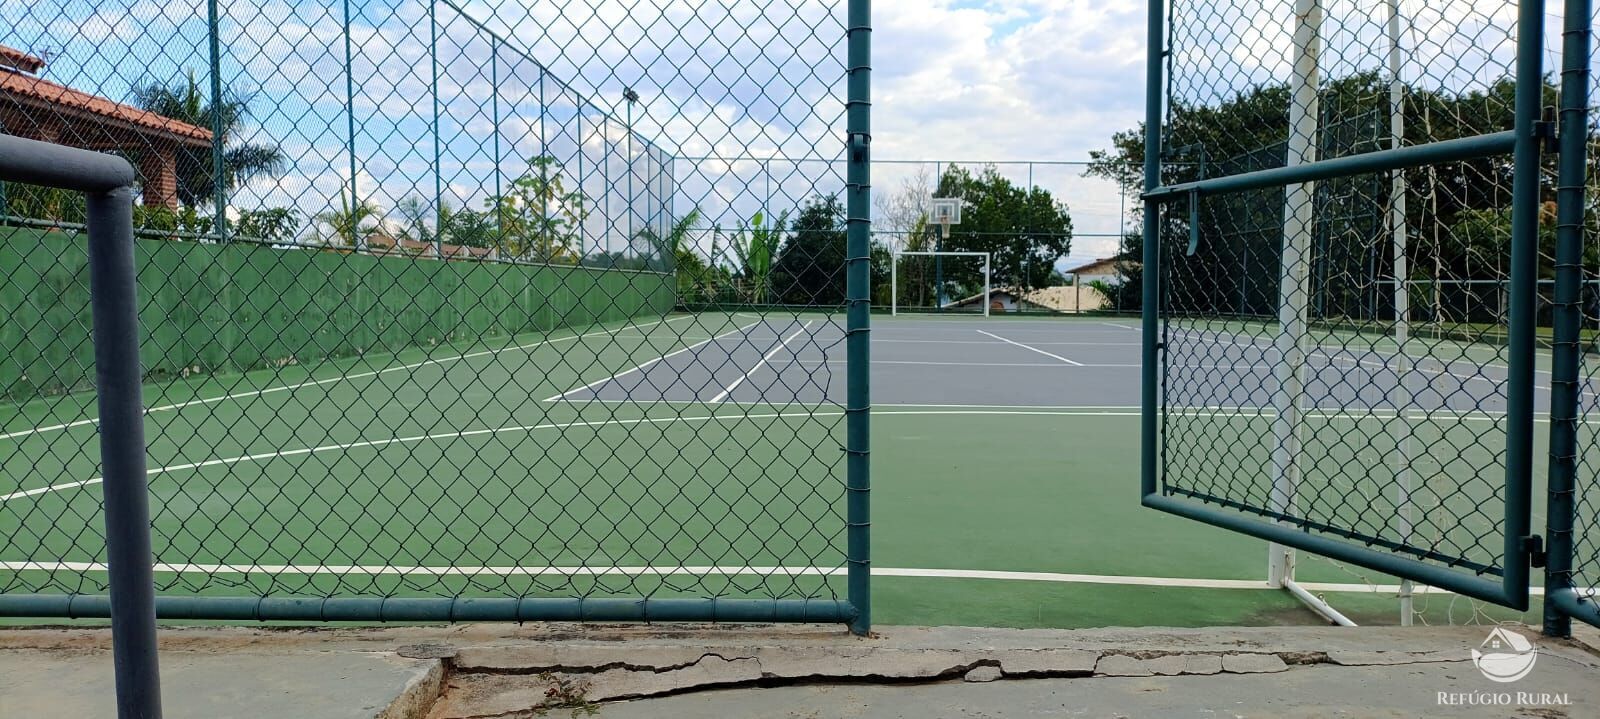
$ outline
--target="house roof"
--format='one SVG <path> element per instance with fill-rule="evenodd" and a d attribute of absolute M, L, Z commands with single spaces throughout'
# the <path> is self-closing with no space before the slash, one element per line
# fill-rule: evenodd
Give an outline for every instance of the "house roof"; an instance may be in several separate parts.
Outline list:
<path fill-rule="evenodd" d="M 186 123 L 65 86 L 27 73 L 34 72 L 43 65 L 43 60 L 0 45 L 0 64 L 23 70 L 0 69 L 0 96 L 20 105 L 85 121 L 119 125 L 125 129 L 192 146 L 206 146 L 212 141 L 212 134 L 209 129 Z"/>
<path fill-rule="evenodd" d="M 14 68 L 26 73 L 36 73 L 44 66 L 45 62 L 42 58 L 16 49 L 0 45 L 0 66 L 4 66 Z"/>
<path fill-rule="evenodd" d="M 1105 306 L 1107 299 L 1100 291 L 1092 287 L 1080 285 L 1081 286 L 1063 286 L 1042 288 L 1020 293 L 1015 288 L 1007 287 L 992 288 L 990 294 L 991 300 L 997 296 L 1004 295 L 1014 298 L 1021 302 L 1050 310 L 1074 312 L 1086 310 L 1095 310 Z M 978 294 L 948 303 L 945 307 L 956 307 L 983 302 L 983 294 Z"/>
<path fill-rule="evenodd" d="M 1118 260 L 1114 258 L 1102 258 L 1064 270 L 1065 273 L 1070 274 L 1095 273 L 1094 271 L 1108 270 L 1115 271 Z"/>

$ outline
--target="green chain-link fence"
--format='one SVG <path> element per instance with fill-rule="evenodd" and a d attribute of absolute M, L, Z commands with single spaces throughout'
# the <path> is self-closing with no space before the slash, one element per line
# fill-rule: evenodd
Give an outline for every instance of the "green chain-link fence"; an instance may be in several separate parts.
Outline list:
<path fill-rule="evenodd" d="M 1379 9 L 1313 0 L 1284 4 L 1202 0 L 1152 4 L 1143 232 L 1145 327 L 1145 504 L 1271 540 L 1269 582 L 1292 585 L 1294 547 L 1400 576 L 1403 621 L 1410 622 L 1410 580 L 1525 609 L 1531 570 L 1548 561 L 1547 631 L 1563 634 L 1566 615 L 1594 621 L 1595 543 L 1590 418 L 1597 271 L 1584 237 L 1597 229 L 1588 199 L 1590 4 L 1567 2 L 1547 29 L 1544 2 L 1438 3 L 1384 2 Z M 1533 490 L 1549 443 L 1547 531 L 1537 533 Z M 1546 74 L 1545 56 L 1560 57 L 1560 77 Z"/>
<path fill-rule="evenodd" d="M 1535 452 L 1534 413 L 1548 408 L 1548 395 L 1536 396 L 1532 376 L 1550 360 L 1535 356 L 1536 279 L 1547 270 L 1553 226 L 1540 223 L 1541 179 L 1555 160 L 1540 161 L 1541 105 L 1554 89 L 1541 81 L 1542 3 L 1384 3 L 1378 8 L 1309 0 L 1278 4 L 1243 0 L 1152 3 L 1151 89 L 1146 162 L 1145 270 L 1158 280 L 1146 287 L 1146 504 L 1274 540 L 1269 581 L 1293 582 L 1293 546 L 1513 606 L 1525 606 L 1528 594 L 1530 481 Z"/>
<path fill-rule="evenodd" d="M 867 623 L 866 390 L 869 20 L 865 1 L 626 9 L 583 0 L 556 6 L 445 0 L 62 2 L 5 6 L 0 33 L 0 131 L 125 156 L 140 172 L 135 222 L 158 610 L 167 617 L 800 619 Z M 81 198 L 43 187 L 4 184 L 0 233 L 0 401 L 5 403 L 0 501 L 0 613 L 53 616 L 103 613 L 106 585 Z M 786 168 L 754 183 L 754 166 Z"/>

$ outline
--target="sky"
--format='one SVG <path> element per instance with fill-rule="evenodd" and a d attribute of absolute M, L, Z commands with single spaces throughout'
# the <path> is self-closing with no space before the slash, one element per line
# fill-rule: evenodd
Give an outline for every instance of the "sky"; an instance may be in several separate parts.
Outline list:
<path fill-rule="evenodd" d="M 874 152 L 877 159 L 915 159 L 1085 161 L 1091 150 L 1108 148 L 1112 132 L 1135 127 L 1143 115 L 1145 3 L 1080 0 L 1001 0 L 994 2 L 928 2 L 924 0 L 880 0 L 874 3 Z M 1118 190 L 1111 183 L 1083 178 L 1080 166 L 1034 166 L 1035 182 L 1069 205 L 1079 234 L 1117 234 L 1123 213 Z M 1107 256 L 1116 250 L 1116 238 L 1079 237 L 1066 264 Z M 901 168 L 888 166 L 875 173 L 875 185 L 893 188 Z M 998 168 L 1014 180 L 1026 181 L 1026 166 L 1007 163 Z"/>
<path fill-rule="evenodd" d="M 292 160 L 289 173 L 253 182 L 231 198 L 234 211 L 264 206 L 295 206 L 307 217 L 341 205 L 353 185 L 359 197 L 389 211 L 407 198 L 474 209 L 527 173 L 527 157 L 553 155 L 570 188 L 581 188 L 592 212 L 584 227 L 595 249 L 620 249 L 634 232 L 700 210 L 708 226 L 731 229 L 844 188 L 845 0 L 351 0 L 348 22 L 341 0 L 229 0 L 220 6 L 223 86 L 251 98 L 250 119 L 234 140 L 276 145 Z M 1113 254 L 1131 204 L 1111 182 L 1083 176 L 1081 163 L 1143 117 L 1145 3 L 1138 0 L 875 0 L 872 4 L 872 123 L 875 193 L 893 193 L 920 171 L 934 176 L 951 159 L 969 165 L 991 162 L 1013 182 L 1044 187 L 1069 208 L 1077 235 L 1063 267 Z M 189 74 L 208 88 L 206 0 L 47 0 L 36 3 L 0 2 L 0 44 L 52 53 L 45 77 L 122 101 L 141 83 L 182 81 Z M 1210 103 L 1250 82 L 1284 76 L 1288 2 L 1216 0 L 1189 4 L 1176 29 L 1189 79 L 1176 90 Z M 1421 0 L 1403 0 L 1410 52 L 1407 73 L 1420 81 L 1448 86 L 1483 82 L 1505 72 L 1512 4 L 1507 0 L 1459 0 L 1439 9 Z M 1383 63 L 1380 0 L 1329 0 L 1329 73 L 1371 69 Z"/>
<path fill-rule="evenodd" d="M 351 181 L 348 127 L 354 119 L 357 193 L 388 210 L 410 195 L 434 196 L 434 169 L 444 204 L 479 207 L 488 193 L 516 179 L 523 155 L 554 154 L 597 209 L 589 224 L 619 228 L 596 242 L 615 248 L 628 230 L 698 206 L 720 226 L 738 226 L 758 210 L 776 211 L 843 188 L 844 0 L 769 0 L 737 2 L 598 0 L 437 0 L 430 15 L 428 0 L 352 0 L 353 104 L 346 99 L 342 5 L 331 0 L 236 0 L 222 4 L 222 73 L 227 87 L 252 97 L 251 121 L 235 140 L 277 144 L 292 158 L 291 173 L 254 183 L 232 199 L 236 210 L 255 205 L 296 205 L 308 216 L 340 204 Z M 1076 0 L 878 0 L 873 3 L 873 136 L 876 189 L 892 191 L 919 168 L 907 160 L 998 162 L 1000 171 L 1018 183 L 1042 186 L 1068 205 L 1080 235 L 1117 234 L 1123 217 L 1123 200 L 1110 183 L 1082 178 L 1082 166 L 1014 162 L 1080 162 L 1142 116 L 1143 3 Z M 54 0 L 46 6 L 5 2 L 0 43 L 53 54 L 45 77 L 122 101 L 136 84 L 195 76 L 203 89 L 208 83 L 204 0 Z M 439 64 L 440 147 L 431 147 L 429 45 L 434 40 Z M 1074 242 L 1070 263 L 1114 252 L 1115 238 L 1083 236 Z M 626 86 L 642 95 L 631 117 L 621 95 Z M 542 81 L 547 111 L 536 110 Z"/>

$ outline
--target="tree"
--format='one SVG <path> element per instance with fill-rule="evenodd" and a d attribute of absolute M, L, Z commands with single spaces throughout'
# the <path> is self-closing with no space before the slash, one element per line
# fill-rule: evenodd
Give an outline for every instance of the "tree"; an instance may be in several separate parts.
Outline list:
<path fill-rule="evenodd" d="M 989 165 L 976 174 L 953 164 L 939 180 L 936 196 L 963 198 L 962 224 L 951 227 L 950 236 L 941 243 L 944 251 L 988 252 L 991 256 L 991 282 L 997 286 L 1013 287 L 1023 291 L 1049 286 L 1055 263 L 1070 252 L 1073 226 L 1068 207 L 1042 188 L 1017 186 Z M 975 263 L 945 263 L 950 267 L 945 280 L 966 289 L 982 286 L 981 268 Z"/>
<path fill-rule="evenodd" d="M 731 244 L 740 264 L 740 275 L 749 283 L 750 301 L 756 304 L 765 304 L 772 286 L 773 259 L 777 256 L 788 213 L 783 213 L 769 225 L 763 211 L 758 211 L 752 218 L 749 227 L 743 228 L 732 240 Z"/>
<path fill-rule="evenodd" d="M 237 237 L 249 238 L 271 243 L 279 243 L 288 242 L 294 239 L 300 222 L 300 215 L 297 211 L 287 208 L 269 208 L 265 209 L 241 212 L 234 223 L 234 232 Z"/>
<path fill-rule="evenodd" d="M 132 105 L 159 115 L 203 128 L 213 128 L 215 122 L 222 129 L 215 145 L 222 147 L 222 189 L 230 192 L 255 177 L 281 174 L 287 164 L 287 158 L 279 147 L 269 144 L 239 143 L 233 141 L 248 115 L 252 96 L 227 91 L 215 105 L 203 97 L 191 70 L 186 80 L 170 84 L 154 83 L 136 86 L 132 94 Z M 210 201 L 218 190 L 219 180 L 215 176 L 213 148 L 209 146 L 205 149 L 187 148 L 178 153 L 176 159 L 177 194 L 180 203 L 194 205 Z"/>
<path fill-rule="evenodd" d="M 1203 197 L 1192 213 L 1186 199 L 1169 203 L 1162 217 L 1163 257 L 1182 266 L 1170 272 L 1164 296 L 1188 309 L 1261 316 L 1275 314 L 1282 239 L 1283 189 Z M 1509 234 L 1503 213 L 1512 182 L 1510 158 L 1501 156 L 1416 167 L 1402 171 L 1408 194 L 1406 225 L 1412 233 L 1407 245 L 1413 280 L 1490 279 L 1501 275 L 1495 263 Z M 1380 306 L 1391 306 L 1373 289 L 1392 281 L 1392 253 L 1387 238 L 1388 177 L 1386 173 L 1318 182 L 1312 310 L 1320 315 L 1374 318 Z M 1289 125 L 1289 89 L 1283 82 L 1248 87 L 1232 97 L 1205 104 L 1174 100 L 1166 123 L 1161 183 L 1168 184 L 1283 166 Z M 1509 130 L 1513 125 L 1514 80 L 1508 76 L 1461 91 L 1406 86 L 1402 108 L 1406 145 L 1418 145 Z M 1318 154 L 1325 159 L 1389 148 L 1389 80 L 1373 70 L 1332 78 L 1323 82 Z M 1091 152 L 1092 161 L 1085 174 L 1114 180 L 1134 199 L 1143 187 L 1144 127 L 1114 133 L 1109 150 Z M 1129 238 L 1118 269 L 1128 279 L 1116 300 L 1122 309 L 1136 308 L 1141 270 L 1138 244 Z M 1546 82 L 1544 105 L 1556 105 L 1557 88 Z M 1142 225 L 1142 210 L 1134 207 L 1134 223 Z M 1550 200 L 1554 189 L 1547 185 L 1540 193 Z M 1198 217 L 1199 227 L 1191 229 L 1189 217 Z"/>
<path fill-rule="evenodd" d="M 794 305 L 839 305 L 844 303 L 846 296 L 845 290 L 846 240 L 844 207 L 837 196 L 815 196 L 800 208 L 772 268 L 772 282 L 782 303 Z"/>
<path fill-rule="evenodd" d="M 445 202 L 441 207 L 439 220 L 443 229 L 441 233 L 445 241 L 453 244 L 477 248 L 487 248 L 496 246 L 497 234 L 492 217 L 489 213 L 475 211 L 464 207 L 457 209 Z"/>
<path fill-rule="evenodd" d="M 401 219 L 401 237 L 418 242 L 433 242 L 433 233 L 428 223 L 434 213 L 431 205 L 419 196 L 413 194 L 405 197 L 396 204 L 395 210 Z"/>
<path fill-rule="evenodd" d="M 366 237 L 379 229 L 376 220 L 380 213 L 378 208 L 369 201 L 362 201 L 352 208 L 342 195 L 340 209 L 325 211 L 316 215 L 313 219 L 319 227 L 318 236 L 326 244 L 348 244 L 359 249 L 364 247 Z"/>
<path fill-rule="evenodd" d="M 576 263 L 582 243 L 581 234 L 583 221 L 588 217 L 587 198 L 580 190 L 566 190 L 561 168 L 552 157 L 540 155 L 530 159 L 528 170 L 512 182 L 509 194 L 486 199 L 486 205 L 505 244 L 505 251 L 513 257 L 547 263 Z"/>

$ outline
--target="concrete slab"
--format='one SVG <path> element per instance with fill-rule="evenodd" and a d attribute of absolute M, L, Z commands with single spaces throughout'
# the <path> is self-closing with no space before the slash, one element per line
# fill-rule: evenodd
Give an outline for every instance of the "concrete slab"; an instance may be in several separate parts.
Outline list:
<path fill-rule="evenodd" d="M 864 639 L 831 627 L 667 625 L 643 626 L 546 624 L 304 629 L 189 628 L 162 630 L 163 677 L 169 717 L 373 717 L 399 719 L 530 716 L 549 709 L 599 709 L 599 717 L 756 716 L 1046 716 L 1068 712 L 1130 716 L 1215 713 L 1243 716 L 1479 716 L 1600 717 L 1600 655 L 1582 642 L 1541 639 L 1534 628 L 1512 627 L 1534 641 L 1540 653 L 1534 673 L 1512 687 L 1491 683 L 1472 666 L 1470 652 L 1486 638 L 1486 627 L 1141 629 L 1047 630 L 887 627 Z M 0 716 L 110 717 L 112 692 L 108 634 L 101 629 L 0 629 Z M 1498 702 L 1488 707 L 1469 705 L 1485 697 Z"/>
<path fill-rule="evenodd" d="M 444 672 L 437 661 L 407 659 L 390 652 L 262 652 L 221 650 L 217 651 L 162 651 L 161 657 L 164 715 L 167 719 L 265 719 L 269 717 L 295 717 L 303 719 L 408 719 L 433 702 Z M 60 650 L 4 649 L 0 651 L 0 717 L 59 717 L 92 718 L 116 716 L 111 652 L 102 649 Z"/>

